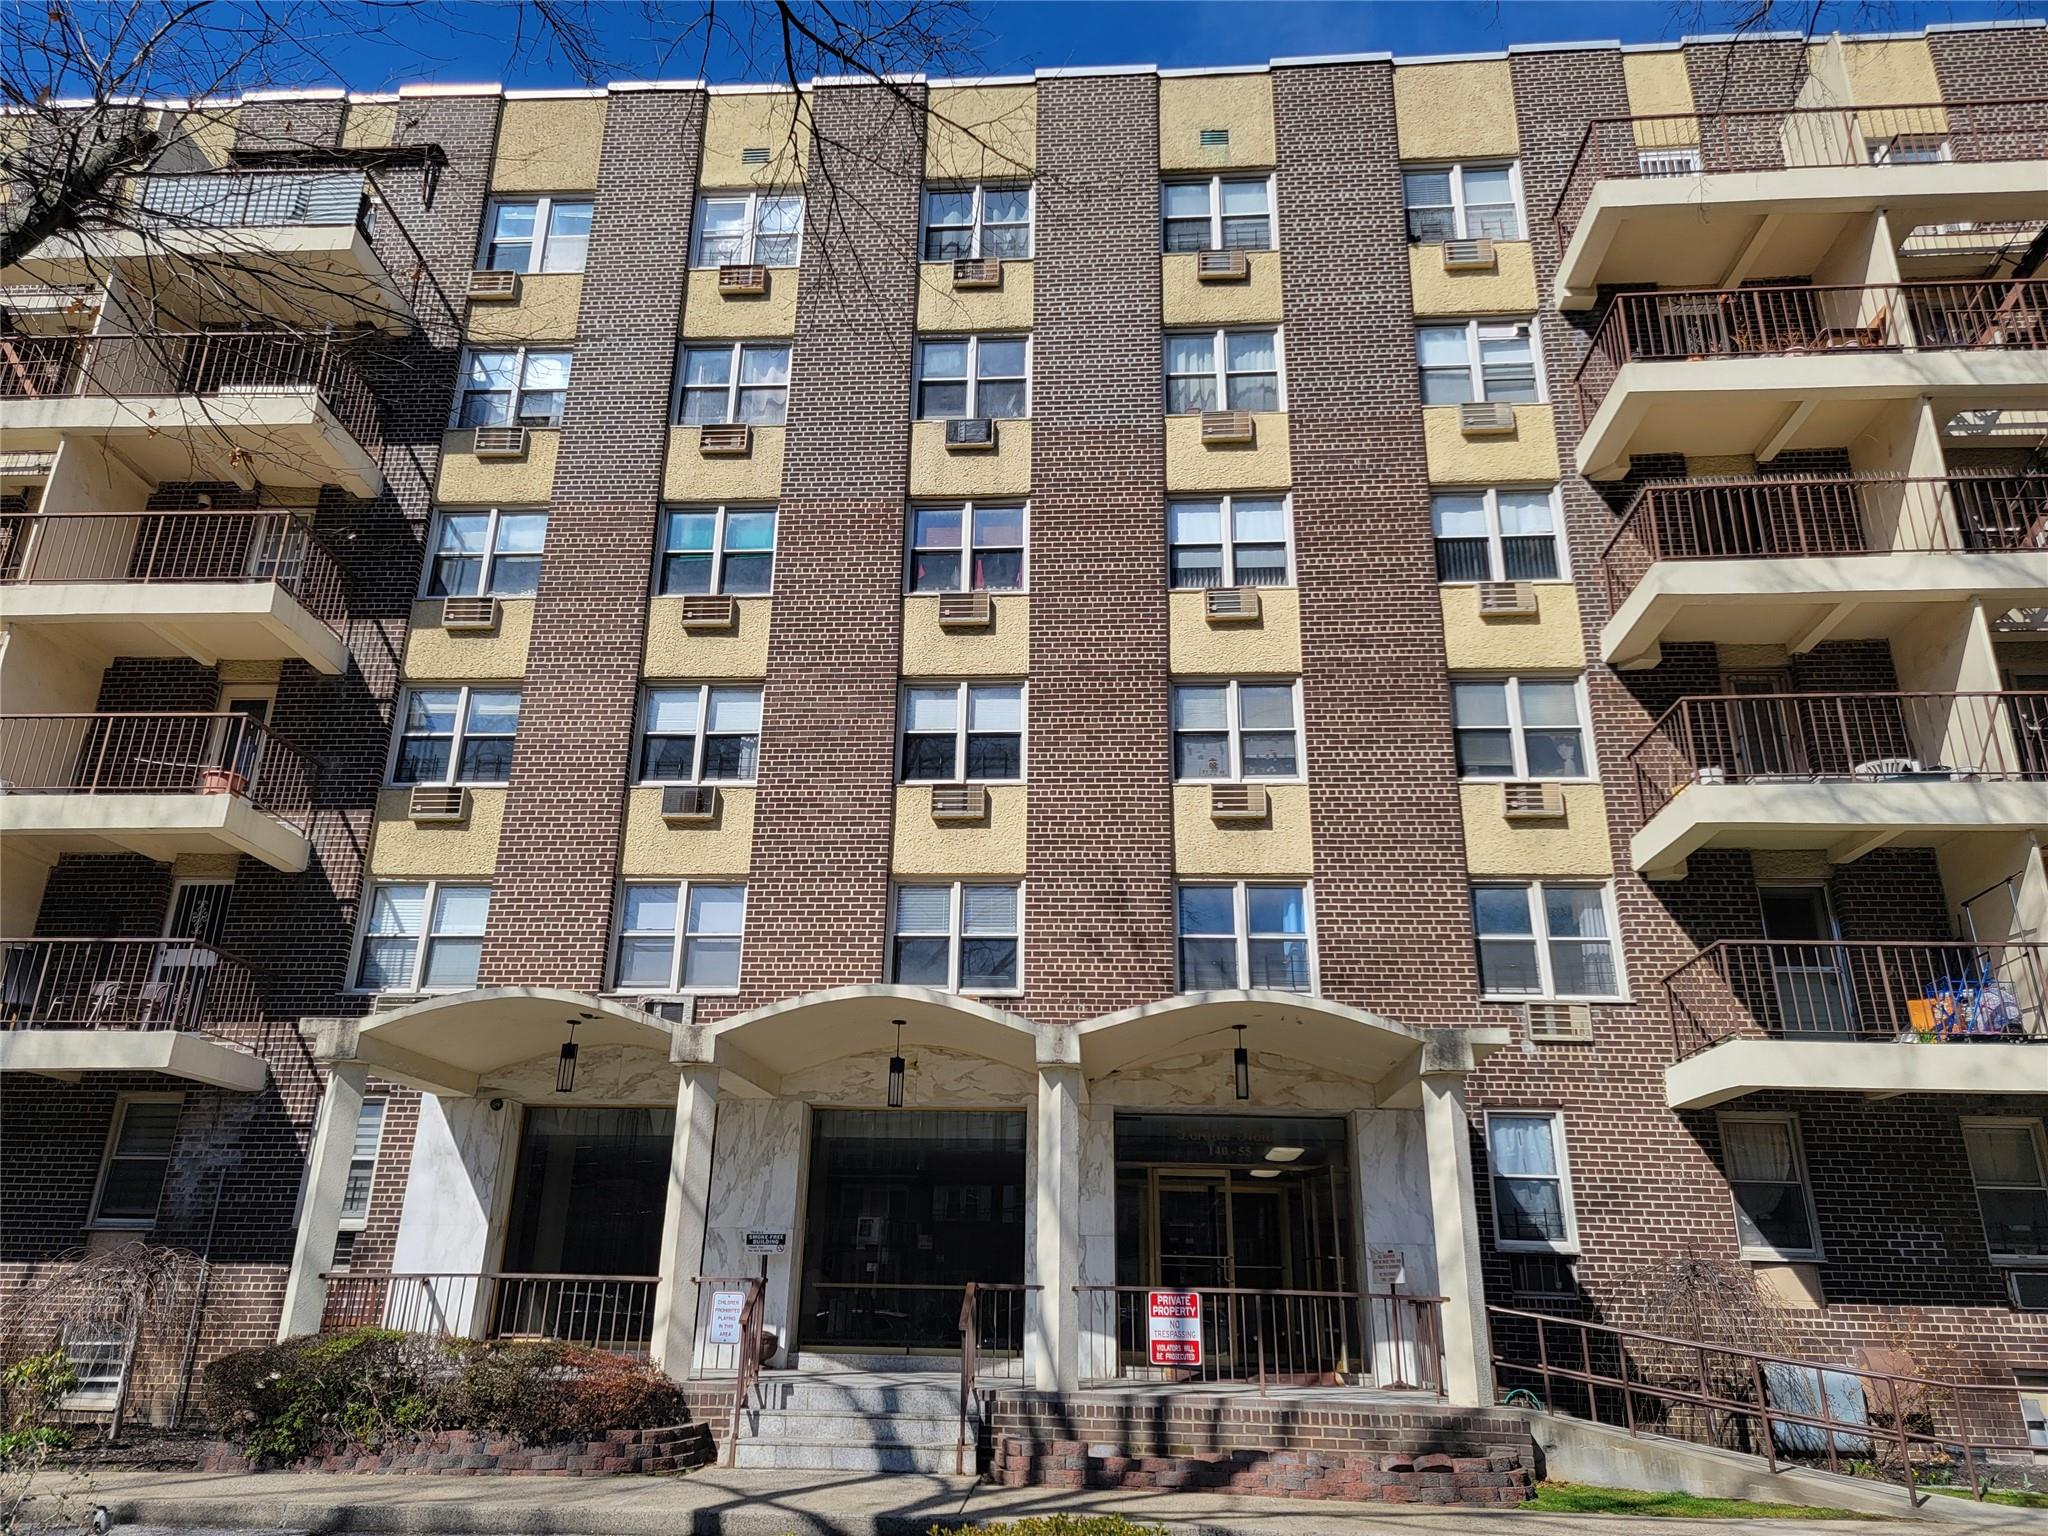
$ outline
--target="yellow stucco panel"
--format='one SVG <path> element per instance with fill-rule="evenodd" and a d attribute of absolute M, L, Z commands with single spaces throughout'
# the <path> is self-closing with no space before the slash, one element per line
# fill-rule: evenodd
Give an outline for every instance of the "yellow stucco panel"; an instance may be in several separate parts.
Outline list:
<path fill-rule="evenodd" d="M 699 268 L 689 271 L 681 332 L 685 340 L 769 339 L 794 336 L 799 277 L 798 268 L 769 268 L 766 293 L 758 296 L 729 296 L 719 292 L 717 268 Z"/>
<path fill-rule="evenodd" d="M 668 500 L 697 502 L 774 501 L 779 495 L 786 428 L 779 427 L 755 427 L 750 455 L 742 457 L 702 456 L 699 447 L 699 428 L 692 426 L 671 427 L 664 479 L 664 495 Z"/>
<path fill-rule="evenodd" d="M 1281 252 L 1249 252 L 1250 277 L 1245 281 L 1201 282 L 1196 275 L 1198 257 L 1190 252 L 1162 255 L 1162 296 L 1163 322 L 1166 327 L 1280 322 L 1284 319 Z"/>
<path fill-rule="evenodd" d="M 238 109 L 229 109 L 224 111 L 194 112 L 180 118 L 177 129 L 196 156 L 208 165 L 224 167 L 228 164 L 236 136 Z M 346 137 L 346 128 L 353 127 L 358 113 L 371 109 L 352 106 L 345 120 L 345 144 L 350 142 Z M 389 142 L 389 132 L 387 127 L 384 142 Z"/>
<path fill-rule="evenodd" d="M 499 601 L 499 623 L 494 631 L 445 631 L 440 626 L 441 604 L 438 599 L 414 602 L 404 650 L 403 675 L 410 681 L 488 681 L 520 679 L 524 676 L 535 608 L 533 598 L 512 598 Z"/>
<path fill-rule="evenodd" d="M 1029 672 L 1029 598 L 1023 594 L 994 597 L 994 621 L 988 629 L 942 629 L 938 623 L 939 598 L 934 595 L 906 596 L 903 606 L 901 672 L 905 677 L 1021 677 Z"/>
<path fill-rule="evenodd" d="M 1689 70 L 1682 49 L 1659 52 L 1623 54 L 1623 69 L 1630 116 L 1651 117 L 1672 114 L 1690 114 L 1694 109 Z M 1678 131 L 1679 125 L 1667 123 L 1648 134 L 1638 133 L 1639 138 L 1652 143 L 1693 142 L 1697 130 Z"/>
<path fill-rule="evenodd" d="M 945 447 L 945 423 L 936 420 L 912 423 L 908 489 L 914 497 L 1021 497 L 1029 493 L 1031 469 L 1031 423 L 1025 419 L 1000 421 L 996 425 L 997 447 L 992 451 L 956 452 Z"/>
<path fill-rule="evenodd" d="M 172 879 L 221 879 L 232 880 L 238 871 L 239 855 L 234 853 L 219 854 L 186 853 L 177 855 L 172 864 Z"/>
<path fill-rule="evenodd" d="M 274 659 L 224 659 L 216 664 L 216 676 L 221 683 L 275 683 L 281 680 L 281 663 Z"/>
<path fill-rule="evenodd" d="M 745 598 L 737 601 L 738 620 L 731 631 L 685 631 L 681 624 L 682 597 L 655 597 L 650 601 L 642 674 L 650 678 L 701 680 L 766 677 L 772 606 L 771 598 Z"/>
<path fill-rule="evenodd" d="M 926 177 L 938 181 L 1006 180 L 1027 177 L 1035 167 L 1036 89 L 1033 85 L 944 88 L 931 92 L 926 117 Z"/>
<path fill-rule="evenodd" d="M 1206 618 L 1203 591 L 1177 591 L 1170 593 L 1169 666 L 1176 675 L 1292 675 L 1301 671 L 1301 645 L 1298 591 L 1293 587 L 1260 587 L 1261 618 L 1256 622 L 1210 623 Z"/>
<path fill-rule="evenodd" d="M 1440 588 L 1447 666 L 1453 671 L 1510 671 L 1526 669 L 1581 670 L 1585 664 L 1585 644 L 1575 586 L 1568 582 L 1535 583 L 1538 613 L 1529 617 L 1480 617 L 1476 586 L 1452 585 Z"/>
<path fill-rule="evenodd" d="M 473 432 L 457 429 L 443 434 L 441 459 L 436 487 L 436 500 L 442 503 L 484 505 L 545 504 L 551 497 L 560 431 L 545 429 L 530 431 L 527 456 L 516 460 L 479 460 L 473 452 Z"/>
<path fill-rule="evenodd" d="M 1176 873 L 1185 876 L 1248 877 L 1307 876 L 1313 873 L 1309 786 L 1301 784 L 1269 785 L 1270 816 L 1266 823 L 1215 822 L 1211 816 L 1209 785 L 1178 785 L 1174 787 Z"/>
<path fill-rule="evenodd" d="M 1027 869 L 1027 790 L 1025 785 L 990 785 L 990 816 L 982 823 L 934 823 L 930 813 L 930 785 L 898 786 L 891 871 L 900 876 L 1023 876 Z"/>
<path fill-rule="evenodd" d="M 1461 431 L 1456 406 L 1427 407 L 1422 411 L 1428 476 L 1433 485 L 1552 484 L 1559 478 L 1559 460 L 1553 411 L 1548 404 L 1524 404 L 1514 406 L 1516 428 L 1514 433 L 1466 437 Z"/>
<path fill-rule="evenodd" d="M 1207 75 L 1161 79 L 1159 139 L 1161 170 L 1171 173 L 1236 168 L 1268 168 L 1276 164 L 1275 129 L 1270 73 L 1262 72 L 1234 75 Z M 1227 146 L 1205 147 L 1200 143 L 1203 130 L 1225 129 L 1229 136 Z"/>
<path fill-rule="evenodd" d="M 1512 156 L 1519 152 L 1512 77 L 1506 59 L 1397 67 L 1394 84 L 1398 153 L 1403 160 L 1449 160 L 1488 156 Z"/>
<path fill-rule="evenodd" d="M 398 118 L 398 104 L 394 102 L 351 103 L 345 119 L 341 143 L 343 149 L 383 148 L 392 145 Z"/>
<path fill-rule="evenodd" d="M 493 875 L 507 791 L 502 788 L 474 788 L 469 791 L 470 812 L 464 822 L 415 824 L 407 817 L 408 789 L 383 790 L 378 795 L 369 866 L 372 875 L 383 878 L 486 876 Z"/>
<path fill-rule="evenodd" d="M 1532 313 L 1539 305 L 1531 245 L 1527 241 L 1496 242 L 1497 265 L 1493 271 L 1446 271 L 1442 263 L 1442 245 L 1416 245 L 1408 248 L 1414 312 L 1419 317 Z"/>
<path fill-rule="evenodd" d="M 1874 40 L 1842 39 L 1842 60 L 1857 106 L 1899 105 L 1929 105 L 1941 102 L 1943 95 L 1925 36 Z"/>
<path fill-rule="evenodd" d="M 1499 783 L 1464 783 L 1459 788 L 1469 873 L 1478 876 L 1555 877 L 1606 877 L 1612 873 L 1612 847 L 1601 784 L 1563 785 L 1565 815 L 1555 820 L 1509 822 L 1503 815 L 1503 791 Z"/>
<path fill-rule="evenodd" d="M 1200 418 L 1196 415 L 1169 415 L 1165 422 L 1166 484 L 1169 491 L 1246 491 L 1287 489 L 1291 483 L 1288 417 L 1284 412 L 1254 413 L 1254 441 L 1249 444 L 1203 444 L 1200 438 Z"/>
<path fill-rule="evenodd" d="M 503 104 L 492 176 L 493 193 L 592 192 L 598 187 L 599 164 L 607 102 L 603 97 L 512 99 Z"/>
<path fill-rule="evenodd" d="M 576 336 L 583 282 L 581 273 L 522 274 L 517 299 L 511 302 L 499 301 L 471 302 L 466 310 L 465 333 L 468 340 L 482 343 L 573 342 Z"/>
<path fill-rule="evenodd" d="M 953 265 L 949 262 L 921 263 L 916 324 L 920 331 L 944 333 L 961 332 L 1030 331 L 1034 316 L 1034 268 L 1028 259 L 1001 262 L 999 287 L 955 291 L 952 281 Z"/>
<path fill-rule="evenodd" d="M 698 187 L 706 191 L 776 187 L 801 187 L 808 158 L 807 127 L 797 122 L 795 93 L 780 89 L 771 91 L 719 92 L 709 96 Z M 741 155 L 750 148 L 768 151 L 767 164 L 747 165 Z"/>
<path fill-rule="evenodd" d="M 744 876 L 749 869 L 756 801 L 755 788 L 720 786 L 718 811 L 711 823 L 670 825 L 661 818 L 662 788 L 638 785 L 628 791 L 621 857 L 621 875 L 629 878 L 719 876 Z"/>

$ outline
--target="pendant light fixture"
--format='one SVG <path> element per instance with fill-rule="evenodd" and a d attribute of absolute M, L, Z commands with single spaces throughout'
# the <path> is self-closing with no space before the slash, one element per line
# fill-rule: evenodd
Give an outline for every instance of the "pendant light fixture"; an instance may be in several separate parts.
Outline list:
<path fill-rule="evenodd" d="M 579 1048 L 575 1038 L 579 1024 L 596 1016 L 587 1012 L 567 1021 L 569 1035 L 559 1051 L 556 1089 L 557 1093 L 566 1094 L 573 1091 Z"/>
<path fill-rule="evenodd" d="M 1248 1101 L 1251 1096 L 1249 1061 L 1248 1052 L 1243 1042 L 1246 1025 L 1240 1024 L 1232 1027 L 1237 1031 L 1238 1043 L 1233 1051 L 1233 1063 L 1235 1098 L 1239 1101 Z"/>
<path fill-rule="evenodd" d="M 901 1053 L 901 1033 L 906 1021 L 898 1019 L 893 1021 L 896 1032 L 895 1052 L 889 1059 L 887 1087 L 887 1105 L 893 1109 L 903 1108 L 905 1099 L 905 1061 Z"/>

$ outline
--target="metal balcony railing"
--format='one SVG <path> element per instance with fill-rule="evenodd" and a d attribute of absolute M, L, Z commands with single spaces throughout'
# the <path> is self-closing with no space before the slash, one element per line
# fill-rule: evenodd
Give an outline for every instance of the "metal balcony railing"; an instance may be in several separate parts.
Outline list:
<path fill-rule="evenodd" d="M 36 939 L 0 939 L 0 1030 L 60 1029 L 207 1032 L 208 1026 L 257 1022 L 263 1017 L 256 976 L 239 961 L 212 946 L 185 939 Z"/>
<path fill-rule="evenodd" d="M 340 566 L 303 517 L 284 511 L 180 511 L 45 515 L 0 513 L 0 584 L 119 583 L 124 584 L 275 583 L 291 594 L 310 613 L 338 631 L 346 612 Z"/>
<path fill-rule="evenodd" d="M 2048 95 L 2022 98 L 1859 108 L 1828 107 L 1751 109 L 1594 119 L 1587 127 L 1551 215 L 1560 250 L 1569 242 L 1595 186 L 1602 180 L 1670 178 L 1806 167 L 1890 166 L 1936 162 L 1996 162 L 2048 157 Z"/>
<path fill-rule="evenodd" d="M 438 1274 L 341 1271 L 325 1276 L 326 1296 L 321 1332 L 371 1326 L 437 1336 L 559 1341 L 626 1354 L 646 1355 L 651 1337 L 656 1276 L 487 1272 Z"/>
<path fill-rule="evenodd" d="M 2048 549 L 2048 475 L 1983 475 L 1924 478 L 1889 476 L 1777 476 L 1649 482 L 1634 495 L 1600 559 L 1610 609 L 1619 605 L 1657 562 Z"/>
<path fill-rule="evenodd" d="M 171 227 L 263 228 L 352 225 L 369 234 L 373 229 L 374 202 L 368 173 L 359 169 L 318 171 L 263 169 L 235 169 L 184 174 L 153 173 L 130 182 L 134 205 L 146 219 Z"/>
<path fill-rule="evenodd" d="M 315 770 L 307 759 L 246 715 L 232 712 L 168 714 L 115 713 L 0 716 L 0 793 L 16 795 L 198 794 L 238 796 L 303 833 L 310 819 Z"/>
<path fill-rule="evenodd" d="M 1844 351 L 2033 350 L 2048 348 L 2048 279 L 1973 279 L 1866 285 L 1794 285 L 1692 290 L 1651 290 L 1616 294 L 1609 303 L 1575 379 L 1579 406 L 1590 419 L 1626 363 L 1798 355 Z"/>

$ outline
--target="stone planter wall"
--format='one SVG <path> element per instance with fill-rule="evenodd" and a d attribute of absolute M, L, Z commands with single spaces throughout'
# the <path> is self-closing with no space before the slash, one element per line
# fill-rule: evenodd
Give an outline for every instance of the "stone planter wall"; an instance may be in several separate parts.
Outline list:
<path fill-rule="evenodd" d="M 680 1471 L 711 1463 L 715 1453 L 711 1432 L 703 1423 L 609 1431 L 603 1439 L 533 1447 L 509 1437 L 471 1431 L 447 1431 L 390 1442 L 375 1450 L 352 1446 L 323 1446 L 299 1461 L 281 1465 L 253 1460 L 225 1442 L 217 1442 L 202 1453 L 198 1470 L 214 1472 L 269 1470 L 397 1475 L 487 1476 L 502 1475 L 589 1476 Z"/>

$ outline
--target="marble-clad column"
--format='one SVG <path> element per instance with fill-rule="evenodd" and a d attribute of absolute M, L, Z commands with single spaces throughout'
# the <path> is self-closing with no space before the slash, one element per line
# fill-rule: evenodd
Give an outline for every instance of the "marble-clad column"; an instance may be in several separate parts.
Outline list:
<path fill-rule="evenodd" d="M 1358 1290 L 1373 1345 L 1375 1377 L 1381 1385 L 1422 1380 L 1411 1319 L 1384 1302 L 1375 1305 L 1370 1294 L 1396 1293 L 1423 1296 L 1439 1294 L 1435 1234 L 1423 1116 L 1418 1109 L 1356 1109 L 1349 1114 L 1349 1138 L 1358 1220 Z M 1376 1258 L 1398 1255 L 1402 1276 L 1391 1286 L 1375 1276 Z"/>
<path fill-rule="evenodd" d="M 1428 1188 L 1433 1221 L 1438 1282 L 1444 1297 L 1443 1320 L 1446 1394 L 1455 1405 L 1491 1405 L 1493 1394 L 1467 1106 L 1464 1093 L 1464 1072 L 1424 1072 L 1420 1078 L 1423 1126 L 1428 1159 Z"/>
<path fill-rule="evenodd" d="M 666 1197 L 654 1310 L 651 1353 L 654 1362 L 678 1378 L 686 1374 L 692 1362 L 698 1312 L 695 1278 L 704 1255 L 720 1072 L 715 1066 L 695 1061 L 681 1064 L 668 1190 Z"/>
<path fill-rule="evenodd" d="M 326 1285 L 322 1277 L 332 1266 L 338 1228 L 368 1075 L 368 1068 L 343 1061 L 330 1067 L 314 1129 L 278 1333 L 279 1339 L 318 1332 L 325 1308 Z"/>
<path fill-rule="evenodd" d="M 1072 1391 L 1079 1383 L 1079 1301 L 1074 1288 L 1079 1283 L 1082 1084 L 1081 1067 L 1067 1062 L 1040 1061 L 1034 1190 L 1035 1272 L 1029 1277 L 1038 1284 L 1033 1335 L 1036 1386 L 1042 1390 Z"/>
<path fill-rule="evenodd" d="M 776 1335 L 778 1358 L 786 1357 L 799 1300 L 796 1279 L 802 1259 L 802 1211 L 807 1135 L 806 1104 L 798 1099 L 726 1099 L 719 1107 L 715 1159 L 711 1179 L 701 1272 L 728 1275 L 764 1274 L 763 1326 Z M 787 1232 L 790 1246 L 782 1253 L 764 1258 L 746 1253 L 745 1235 L 754 1229 Z"/>
<path fill-rule="evenodd" d="M 519 1118 L 516 1109 L 500 1095 L 454 1098 L 422 1093 L 391 1264 L 394 1273 L 469 1276 L 492 1270 L 498 1235 L 494 1228 L 502 1201 L 508 1134 Z M 460 1283 L 460 1289 L 450 1300 L 467 1302 L 467 1313 L 455 1322 L 464 1334 L 477 1337 L 485 1326 L 490 1286 Z"/>

